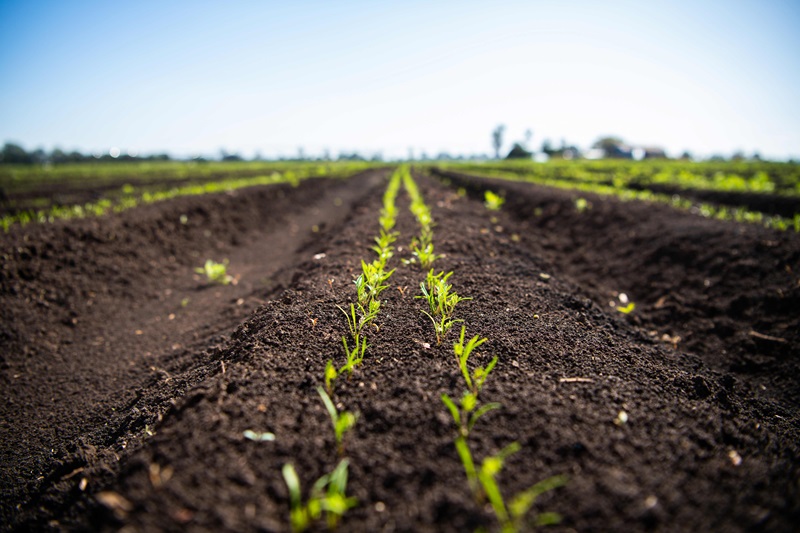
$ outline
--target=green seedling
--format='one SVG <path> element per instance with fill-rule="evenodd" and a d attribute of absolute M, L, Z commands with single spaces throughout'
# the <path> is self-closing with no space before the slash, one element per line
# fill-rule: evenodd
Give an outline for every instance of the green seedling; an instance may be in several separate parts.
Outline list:
<path fill-rule="evenodd" d="M 292 531 L 296 533 L 305 531 L 316 520 L 320 518 L 323 512 L 326 514 L 327 525 L 330 530 L 334 530 L 345 513 L 350 509 L 356 506 L 358 502 L 356 498 L 346 496 L 346 490 L 348 474 L 348 461 L 344 458 L 330 474 L 323 475 L 313 484 L 307 504 L 303 504 L 301 487 L 298 475 L 291 462 L 283 465 L 282 474 L 290 494 L 290 520 Z"/>
<path fill-rule="evenodd" d="M 624 306 L 616 306 L 616 310 L 624 314 L 630 314 L 635 308 L 635 304 L 634 302 L 630 302 L 629 304 L 623 307 Z"/>
<path fill-rule="evenodd" d="M 428 270 L 430 268 L 435 260 L 441 258 L 442 256 L 434 253 L 434 246 L 432 242 L 432 234 L 428 231 L 423 231 L 418 238 L 414 238 L 410 245 L 412 252 L 412 258 L 405 263 L 409 264 L 419 262 L 421 268 Z"/>
<path fill-rule="evenodd" d="M 340 456 L 344 456 L 344 434 L 354 426 L 357 419 L 356 415 L 350 412 L 346 411 L 339 413 L 331 399 L 322 387 L 318 387 L 317 389 L 320 396 L 331 419 L 335 434 L 337 449 Z"/>
<path fill-rule="evenodd" d="M 474 426 L 481 417 L 489 412 L 500 408 L 502 405 L 496 402 L 487 403 L 478 408 L 478 399 L 476 395 L 469 391 L 465 391 L 458 406 L 448 395 L 443 394 L 441 398 L 443 402 L 448 409 L 459 431 L 459 437 L 466 438 L 472 430 Z"/>
<path fill-rule="evenodd" d="M 575 207 L 578 213 L 582 213 L 592 208 L 590 201 L 589 203 L 585 198 L 580 197 L 575 200 Z"/>
<path fill-rule="evenodd" d="M 538 483 L 516 495 L 506 504 L 498 485 L 496 478 L 501 471 L 505 461 L 508 457 L 520 449 L 519 444 L 515 442 L 507 446 L 495 455 L 485 458 L 482 462 L 480 468 L 476 469 L 474 460 L 465 437 L 459 436 L 454 443 L 467 475 L 468 483 L 477 500 L 481 501 L 485 496 L 501 526 L 501 532 L 506 533 L 514 533 L 526 528 L 525 519 L 536 500 L 541 494 L 565 485 L 567 481 L 566 476 L 554 476 Z M 556 513 L 547 512 L 539 514 L 534 521 L 535 526 L 553 525 L 561 522 L 561 517 Z"/>
<path fill-rule="evenodd" d="M 453 319 L 454 307 L 460 302 L 472 298 L 461 297 L 452 290 L 452 286 L 446 282 L 453 273 L 452 271 L 446 274 L 444 272 L 434 275 L 432 268 L 428 273 L 426 280 L 420 284 L 422 295 L 414 298 L 424 299 L 428 304 L 428 311 L 421 310 L 430 319 L 433 324 L 437 339 L 437 344 L 441 344 L 444 337 L 454 324 L 463 321 Z"/>
<path fill-rule="evenodd" d="M 354 347 L 350 350 L 346 337 L 342 337 L 343 345 L 347 359 L 345 364 L 337 373 L 337 377 L 347 370 L 349 378 L 356 366 L 360 365 L 363 361 L 364 356 L 367 346 L 365 337 L 360 344 L 357 339 Z M 326 377 L 328 372 L 326 367 Z"/>
<path fill-rule="evenodd" d="M 388 272 L 384 271 L 383 267 L 379 262 L 367 263 L 362 260 L 362 274 L 358 276 L 354 282 L 357 288 L 358 303 L 367 309 L 371 301 L 377 301 L 377 297 L 390 286 L 385 283 L 395 271 L 394 269 Z"/>
<path fill-rule="evenodd" d="M 387 233 L 385 230 L 381 229 L 381 235 L 375 238 L 376 245 L 371 248 L 378 256 L 376 264 L 382 272 L 388 262 L 388 261 L 393 255 L 394 246 L 391 246 L 395 241 L 398 235 L 397 233 Z"/>
<path fill-rule="evenodd" d="M 565 476 L 554 476 L 538 483 L 514 496 L 507 505 L 497 484 L 496 477 L 502 469 L 505 459 L 520 449 L 519 443 L 514 442 L 495 455 L 485 458 L 478 473 L 478 478 L 485 494 L 500 524 L 502 533 L 514 533 L 520 530 L 524 525 L 524 519 L 539 496 L 546 492 L 565 485 L 567 480 Z M 534 522 L 536 526 L 558 524 L 562 518 L 556 513 L 541 513 Z"/>
<path fill-rule="evenodd" d="M 464 345 L 466 327 L 462 326 L 459 342 L 454 343 L 454 352 L 457 359 L 464 378 L 470 391 L 477 397 L 486 380 L 498 361 L 498 357 L 494 357 L 486 367 L 477 367 L 471 374 L 467 365 L 469 357 L 473 350 L 488 340 L 485 338 L 481 339 L 477 334 Z"/>
<path fill-rule="evenodd" d="M 484 203 L 485 207 L 489 210 L 495 211 L 500 210 L 505 201 L 503 197 L 491 191 L 487 190 L 484 195 L 485 202 Z"/>
<path fill-rule="evenodd" d="M 350 306 L 350 310 L 349 314 L 346 310 L 339 306 L 337 306 L 343 313 L 347 319 L 349 334 L 357 343 L 359 338 L 361 329 L 359 320 L 356 313 L 355 305 L 351 303 Z"/>
<path fill-rule="evenodd" d="M 229 275 L 227 273 L 228 259 L 224 260 L 222 263 L 218 263 L 208 258 L 202 268 L 195 268 L 196 273 L 205 275 L 209 283 L 217 283 L 225 285 L 229 284 L 234 279 Z"/>
<path fill-rule="evenodd" d="M 364 309 L 359 303 L 359 310 L 362 316 L 358 317 L 355 304 L 350 304 L 350 312 L 338 306 L 337 306 L 343 313 L 346 317 L 348 325 L 348 329 L 351 337 L 357 345 L 361 343 L 361 333 L 364 327 L 372 321 L 377 316 L 380 306 L 380 302 L 376 300 L 369 303 L 370 309 Z"/>
<path fill-rule="evenodd" d="M 329 396 L 333 394 L 334 386 L 339 373 L 336 369 L 332 360 L 328 360 L 325 367 L 324 374 L 325 388 Z M 342 338 L 345 340 L 345 337 Z"/>

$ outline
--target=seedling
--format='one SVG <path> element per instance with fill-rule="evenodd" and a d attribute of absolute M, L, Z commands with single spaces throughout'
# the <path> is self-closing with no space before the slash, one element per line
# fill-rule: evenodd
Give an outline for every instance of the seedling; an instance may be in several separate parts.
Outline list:
<path fill-rule="evenodd" d="M 437 339 L 437 344 L 441 344 L 444 337 L 454 324 L 463 321 L 452 319 L 455 307 L 460 301 L 471 300 L 471 298 L 461 297 L 452 290 L 452 286 L 446 282 L 453 273 L 452 271 L 446 274 L 444 272 L 434 275 L 432 268 L 428 273 L 426 280 L 420 284 L 422 295 L 414 297 L 426 300 L 429 310 L 423 312 L 430 319 L 433 324 Z"/>
<path fill-rule="evenodd" d="M 356 314 L 355 305 L 350 303 L 350 311 L 349 313 L 344 309 L 338 305 L 339 310 L 343 312 L 347 320 L 349 333 L 353 339 L 357 341 L 359 337 L 360 329 L 359 325 L 359 321 Z"/>
<path fill-rule="evenodd" d="M 348 372 L 348 377 L 351 375 L 356 366 L 360 365 L 363 361 L 364 355 L 367 347 L 366 338 L 362 339 L 360 345 L 357 338 L 354 348 L 350 349 L 346 337 L 342 337 L 343 345 L 347 360 L 345 365 L 338 371 L 337 376 L 346 371 Z M 328 372 L 326 368 L 326 376 Z"/>
<path fill-rule="evenodd" d="M 578 213 L 582 213 L 592 208 L 590 201 L 589 203 L 585 198 L 580 197 L 575 200 L 575 207 Z"/>
<path fill-rule="evenodd" d="M 566 476 L 554 476 L 544 480 L 517 494 L 506 504 L 496 480 L 497 475 L 501 472 L 505 460 L 520 449 L 519 443 L 514 442 L 507 446 L 495 455 L 487 457 L 482 461 L 480 469 L 476 469 L 473 457 L 465 438 L 460 435 L 454 442 L 468 478 L 468 483 L 476 498 L 480 501 L 485 496 L 488 500 L 495 515 L 499 522 L 503 533 L 515 533 L 525 526 L 525 518 L 538 497 L 542 494 L 566 484 L 567 480 Z M 556 513 L 548 512 L 539 514 L 534 522 L 535 526 L 551 525 L 558 524 L 562 518 Z"/>
<path fill-rule="evenodd" d="M 334 387 L 336 378 L 338 377 L 339 373 L 336 369 L 332 360 L 328 360 L 325 367 L 324 374 L 325 388 L 329 396 L 333 394 Z M 343 336 L 343 340 L 345 339 Z"/>
<path fill-rule="evenodd" d="M 339 413 L 331 399 L 322 387 L 318 387 L 317 390 L 330 416 L 333 426 L 335 434 L 337 449 L 340 456 L 344 456 L 344 444 L 343 442 L 345 433 L 355 425 L 357 418 L 356 414 L 346 411 Z"/>
<path fill-rule="evenodd" d="M 469 391 L 465 391 L 460 401 L 460 407 L 447 395 L 443 394 L 441 398 L 448 409 L 459 431 L 459 437 L 466 438 L 469 434 L 477 422 L 482 416 L 491 411 L 500 408 L 501 404 L 494 402 L 485 404 L 478 408 L 478 399 L 476 395 Z"/>
<path fill-rule="evenodd" d="M 410 245 L 412 252 L 412 258 L 405 263 L 410 264 L 418 261 L 421 268 L 428 270 L 430 268 L 435 260 L 441 258 L 442 256 L 434 253 L 434 246 L 432 242 L 432 235 L 428 232 L 423 231 L 418 238 L 414 238 Z"/>
<path fill-rule="evenodd" d="M 485 200 L 484 205 L 489 210 L 495 211 L 499 210 L 505 202 L 505 199 L 501 196 L 491 191 L 487 190 L 484 195 Z"/>
<path fill-rule="evenodd" d="M 467 364 L 470 355 L 473 350 L 485 342 L 486 338 L 481 339 L 476 335 L 464 345 L 466 327 L 462 326 L 459 342 L 454 344 L 454 352 L 467 385 L 471 392 L 477 397 L 486 380 L 498 361 L 498 357 L 494 357 L 486 367 L 478 367 L 470 374 Z"/>
<path fill-rule="evenodd" d="M 230 284 L 233 279 L 230 275 L 227 274 L 228 259 L 224 260 L 222 263 L 218 263 L 210 259 L 207 259 L 203 267 L 194 268 L 196 273 L 205 275 L 209 283 L 218 283 L 224 285 Z"/>
<path fill-rule="evenodd" d="M 343 515 L 350 509 L 356 506 L 358 502 L 356 498 L 346 496 L 346 489 L 348 474 L 347 470 L 349 464 L 347 459 L 343 459 L 330 474 L 323 475 L 313 484 L 307 504 L 303 504 L 301 487 L 298 475 L 291 462 L 283 465 L 282 474 L 290 494 L 290 520 L 292 531 L 296 533 L 305 531 L 313 522 L 321 517 L 322 513 L 326 513 L 327 527 L 332 530 L 336 528 Z"/>
<path fill-rule="evenodd" d="M 616 310 L 624 314 L 630 314 L 635 308 L 635 303 L 631 302 L 627 304 L 629 305 L 623 306 L 616 306 Z"/>

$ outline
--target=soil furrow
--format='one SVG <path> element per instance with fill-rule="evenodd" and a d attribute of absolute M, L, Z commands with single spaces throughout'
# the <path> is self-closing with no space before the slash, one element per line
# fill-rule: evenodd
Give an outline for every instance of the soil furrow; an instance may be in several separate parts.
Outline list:
<path fill-rule="evenodd" d="M 30 515 L 57 517 L 61 506 L 80 498 L 74 489 L 76 479 L 91 472 L 99 484 L 116 468 L 117 459 L 135 449 L 171 403 L 210 373 L 219 371 L 218 347 L 225 345 L 228 334 L 261 304 L 291 281 L 293 265 L 316 254 L 319 243 L 329 239 L 364 195 L 383 183 L 383 172 L 370 172 L 347 180 L 309 179 L 296 188 L 284 185 L 243 189 L 230 194 L 177 199 L 113 216 L 18 229 L 3 237 L 0 282 L 2 306 L 2 380 L 7 399 L 0 412 L 3 432 L 0 441 L 1 516 L 3 524 L 24 523 Z M 192 271 L 207 258 L 230 261 L 229 272 L 237 281 L 236 285 L 212 286 Z"/>
<path fill-rule="evenodd" d="M 536 509 L 560 512 L 563 530 L 791 530 L 798 518 L 798 432 L 795 410 L 788 417 L 764 416 L 762 403 L 726 373 L 719 373 L 696 357 L 678 355 L 614 310 L 590 300 L 572 272 L 525 240 L 532 224 L 521 218 L 509 194 L 510 209 L 497 214 L 435 182 L 420 179 L 421 189 L 433 211 L 435 249 L 446 254 L 435 266 L 455 272 L 451 280 L 459 294 L 474 298 L 459 305 L 456 316 L 465 320 L 469 335 L 479 334 L 490 339 L 478 352 L 481 363 L 496 354 L 501 360 L 483 392 L 487 401 L 500 401 L 504 408 L 482 419 L 471 438 L 476 456 L 483 457 L 516 440 L 523 449 L 509 460 L 499 481 L 509 495 L 553 474 L 568 474 L 568 486 L 543 496 Z M 97 529 L 271 531 L 288 531 L 288 495 L 280 473 L 283 463 L 293 462 L 305 487 L 336 464 L 332 428 L 316 391 L 327 358 L 342 363 L 341 336 L 346 334 L 345 319 L 336 307 L 353 300 L 353 280 L 377 230 L 381 191 L 373 190 L 324 248 L 325 256 L 299 264 L 289 285 L 238 327 L 230 344 L 219 351 L 220 371 L 206 377 L 175 403 L 143 447 L 127 460 L 100 504 L 94 496 L 95 477 L 88 476 L 89 490 L 63 518 L 66 526 Z M 452 353 L 453 332 L 440 347 L 415 295 L 424 274 L 397 261 L 408 252 L 398 247 L 394 273 L 375 330 L 369 334 L 368 358 L 351 379 L 338 382 L 334 401 L 361 416 L 345 447 L 351 463 L 349 493 L 359 498 L 359 506 L 344 517 L 344 530 L 461 531 L 494 525 L 489 513 L 472 499 L 452 443 L 456 432 L 439 395 L 460 396 L 460 375 Z M 417 230 L 402 198 L 398 245 L 408 242 Z M 253 442 L 243 436 L 246 430 L 274 432 L 274 442 Z"/>
<path fill-rule="evenodd" d="M 508 198 L 507 209 L 523 224 L 522 239 L 533 252 L 547 258 L 562 274 L 586 291 L 599 306 L 620 305 L 615 295 L 625 293 L 637 306 L 628 319 L 673 350 L 676 358 L 686 352 L 697 354 L 708 366 L 737 377 L 757 395 L 794 411 L 800 406 L 800 387 L 796 379 L 800 369 L 800 258 L 800 236 L 792 232 L 780 232 L 753 225 L 710 220 L 666 206 L 642 202 L 622 202 L 614 198 L 539 186 L 446 173 L 446 177 L 481 198 L 485 189 L 500 191 Z M 577 198 L 587 199 L 589 208 L 581 212 L 575 207 Z"/>

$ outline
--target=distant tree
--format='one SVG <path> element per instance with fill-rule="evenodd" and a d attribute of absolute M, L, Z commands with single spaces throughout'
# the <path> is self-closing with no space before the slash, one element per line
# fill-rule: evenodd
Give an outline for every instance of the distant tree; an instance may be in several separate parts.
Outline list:
<path fill-rule="evenodd" d="M 606 136 L 598 139 L 591 147 L 596 148 L 606 151 L 612 151 L 624 145 L 624 143 L 621 138 L 610 136 Z"/>
<path fill-rule="evenodd" d="M 741 161 L 745 160 L 745 156 L 743 151 L 739 150 L 735 152 L 734 153 L 731 158 L 732 161 Z"/>
<path fill-rule="evenodd" d="M 365 158 L 356 152 L 350 154 L 343 152 L 338 155 L 338 160 L 343 161 L 365 161 Z"/>
<path fill-rule="evenodd" d="M 47 154 L 43 148 L 39 148 L 30 153 L 30 156 L 33 163 L 38 164 L 43 164 L 47 162 Z"/>
<path fill-rule="evenodd" d="M 533 154 L 529 151 L 524 148 L 521 143 L 514 143 L 512 148 L 506 157 L 506 159 L 530 159 Z"/>
<path fill-rule="evenodd" d="M 494 129 L 492 133 L 492 144 L 495 151 L 495 158 L 500 160 L 500 150 L 502 146 L 503 142 L 503 135 L 505 130 L 505 126 L 501 124 Z"/>
<path fill-rule="evenodd" d="M 552 156 L 556 151 L 552 146 L 552 142 L 548 139 L 546 139 L 542 142 L 541 151 L 542 152 L 549 156 Z"/>
<path fill-rule="evenodd" d="M 525 131 L 524 138 L 524 147 L 529 150 L 531 140 L 533 136 L 533 132 L 530 128 Z"/>
<path fill-rule="evenodd" d="M 68 155 L 64 151 L 57 147 L 51 151 L 50 156 L 50 161 L 54 164 L 60 164 L 68 162 Z"/>
<path fill-rule="evenodd" d="M 7 142 L 0 153 L 0 162 L 10 164 L 30 164 L 33 162 L 33 158 L 27 152 L 24 148 L 16 144 Z"/>
<path fill-rule="evenodd" d="M 604 154 L 604 157 L 613 158 L 630 158 L 631 156 L 630 149 L 626 147 L 624 141 L 618 137 L 610 136 L 606 136 L 598 139 L 591 147 L 602 150 Z"/>
<path fill-rule="evenodd" d="M 688 151 L 684 151 L 681 155 L 679 159 L 686 161 L 689 161 L 693 159 L 693 158 L 692 154 Z"/>

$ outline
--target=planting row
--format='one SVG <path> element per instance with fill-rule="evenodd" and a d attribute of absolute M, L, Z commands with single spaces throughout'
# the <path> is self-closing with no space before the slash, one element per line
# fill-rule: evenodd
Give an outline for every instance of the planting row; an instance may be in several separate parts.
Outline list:
<path fill-rule="evenodd" d="M 401 165 L 389 180 L 379 218 L 380 232 L 372 249 L 378 257 L 370 262 L 361 259 L 361 273 L 353 280 L 356 290 L 356 301 L 338 309 L 345 315 L 348 333 L 342 337 L 345 361 L 340 367 L 331 358 L 327 361 L 323 376 L 324 388 L 318 385 L 316 390 L 331 420 L 339 462 L 331 471 L 316 480 L 304 501 L 299 478 L 292 463 L 283 464 L 282 474 L 290 495 L 290 521 L 293 531 L 303 531 L 324 515 L 328 529 L 335 529 L 346 512 L 358 504 L 358 500 L 346 494 L 349 460 L 346 456 L 345 437 L 359 419 L 356 413 L 338 408 L 334 400 L 336 381 L 346 375 L 348 382 L 364 362 L 370 329 L 381 330 L 377 323 L 381 306 L 380 294 L 390 287 L 389 280 L 396 269 L 387 270 L 388 263 L 394 255 L 394 243 L 401 235 L 394 230 L 397 217 L 396 197 L 402 182 L 410 201 L 410 207 L 418 226 L 418 232 L 409 243 L 410 257 L 401 261 L 405 266 L 416 265 L 426 275 L 419 283 L 420 294 L 414 299 L 422 299 L 426 305 L 421 311 L 431 322 L 437 345 L 442 345 L 454 324 L 465 322 L 455 317 L 456 305 L 471 298 L 459 296 L 449 281 L 454 271 L 434 273 L 433 262 L 441 256 L 434 252 L 434 223 L 431 213 L 407 167 Z M 483 402 L 480 394 L 499 359 L 495 356 L 484 367 L 470 359 L 473 352 L 488 340 L 477 335 L 466 339 L 466 325 L 462 325 L 459 338 L 453 345 L 452 353 L 463 380 L 464 392 L 457 401 L 442 393 L 441 398 L 455 425 L 454 447 L 461 461 L 469 488 L 476 505 L 481 507 L 488 502 L 502 531 L 513 532 L 528 525 L 527 517 L 538 496 L 566 483 L 566 476 L 556 476 L 540 482 L 506 500 L 498 484 L 497 478 L 507 458 L 521 448 L 518 442 L 513 442 L 478 462 L 471 449 L 470 438 L 477 422 L 486 414 L 502 407 L 498 402 Z M 542 525 L 558 523 L 561 519 L 557 513 L 540 513 L 533 524 Z M 487 208 L 495 210 L 502 204 L 500 197 L 487 193 Z M 274 435 L 249 433 L 246 437 L 255 440 L 273 439 Z"/>
<path fill-rule="evenodd" d="M 459 172 L 477 176 L 531 182 L 552 187 L 616 196 L 624 200 L 654 201 L 694 212 L 704 217 L 760 224 L 774 229 L 800 231 L 800 203 L 797 198 L 800 190 L 800 165 L 786 164 L 746 164 L 743 170 L 731 163 L 726 174 L 725 165 L 717 166 L 681 162 L 631 163 L 603 161 L 599 162 L 561 162 L 542 164 L 512 162 L 481 164 L 445 164 L 437 167 L 445 172 Z M 763 192 L 783 194 L 760 196 Z M 742 175 L 730 172 L 736 171 L 747 173 Z"/>
<path fill-rule="evenodd" d="M 368 163 L 253 165 L 194 165 L 171 163 L 161 164 L 123 165 L 86 165 L 48 170 L 21 168 L 4 169 L 6 176 L 0 176 L 0 191 L 7 190 L 0 198 L 0 227 L 7 232 L 15 224 L 24 225 L 33 222 L 45 223 L 60 219 L 79 218 L 102 215 L 109 212 L 120 212 L 140 205 L 158 202 L 178 197 L 227 192 L 246 187 L 282 183 L 297 184 L 301 180 L 313 177 L 348 177 L 374 166 Z M 27 193 L 13 193 L 14 189 L 25 186 Z M 74 185 L 78 182 L 85 182 L 85 190 Z M 52 182 L 45 181 L 40 175 L 50 178 Z"/>

